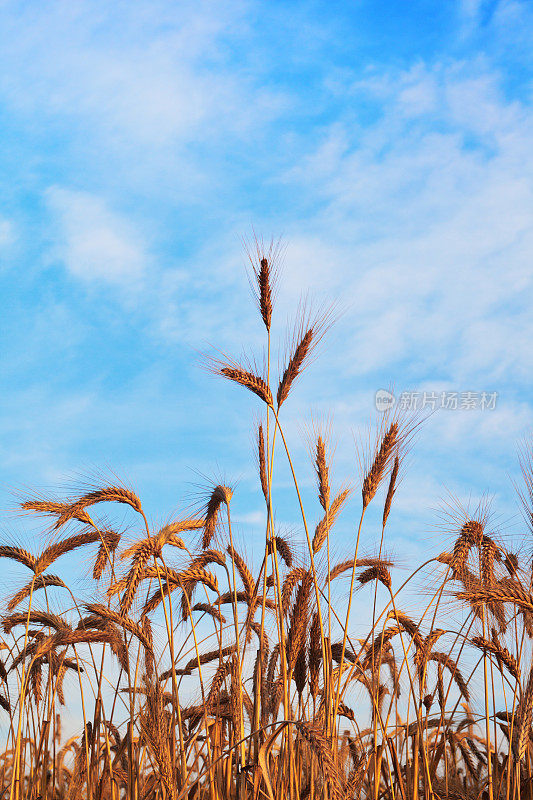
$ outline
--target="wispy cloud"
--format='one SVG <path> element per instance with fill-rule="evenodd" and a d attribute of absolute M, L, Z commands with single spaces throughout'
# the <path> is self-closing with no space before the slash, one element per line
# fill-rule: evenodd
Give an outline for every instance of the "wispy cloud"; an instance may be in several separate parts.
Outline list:
<path fill-rule="evenodd" d="M 74 191 L 56 186 L 47 189 L 46 195 L 56 232 L 54 253 L 72 275 L 85 282 L 100 281 L 129 287 L 138 286 L 148 264 L 148 257 L 146 249 L 134 227 L 120 215 L 110 210 L 102 199 L 85 192 Z"/>
<path fill-rule="evenodd" d="M 25 9 L 15 2 L 5 4 L 0 14 L 5 34 L 3 57 L 9 69 L 0 81 L 4 101 L 14 112 L 30 117 L 40 115 L 42 128 L 68 125 L 73 138 L 87 137 L 87 131 L 119 160 L 143 149 L 145 157 L 161 151 L 172 161 L 171 146 L 175 157 L 186 143 L 217 142 L 221 133 L 240 136 L 257 129 L 277 115 L 283 104 L 283 94 L 258 85 L 253 70 L 233 68 L 231 47 L 245 47 L 249 27 L 245 16 L 246 4 L 232 1 L 223 5 L 213 2 L 170 4 L 163 0 L 155 3 L 117 4 L 78 2 L 75 6 L 62 2 L 51 3 L 45 11 L 32 3 Z M 253 106 L 247 101 L 253 96 Z"/>
<path fill-rule="evenodd" d="M 0 247 L 4 247 L 13 243 L 15 239 L 15 232 L 13 223 L 9 220 L 4 218 L 0 218 Z"/>
<path fill-rule="evenodd" d="M 472 64 L 444 68 L 439 65 L 379 77 L 358 82 L 354 91 L 367 93 L 379 109 L 379 119 L 363 131 L 337 120 L 312 152 L 286 177 L 289 184 L 298 181 L 324 203 L 310 223 L 304 219 L 296 228 L 296 273 L 307 260 L 312 280 L 336 284 L 353 303 L 346 330 L 350 365 L 357 373 L 411 361 L 407 368 L 411 376 L 437 371 L 464 381 L 470 377 L 500 380 L 505 376 L 524 381 L 532 367 L 532 356 L 527 344 L 533 330 L 526 297 L 533 292 L 533 277 L 528 265 L 533 239 L 533 186 L 529 177 L 533 163 L 531 148 L 533 117 L 529 108 L 502 95 L 498 73 Z M 515 326 L 522 332 L 520 337 L 511 336 Z"/>

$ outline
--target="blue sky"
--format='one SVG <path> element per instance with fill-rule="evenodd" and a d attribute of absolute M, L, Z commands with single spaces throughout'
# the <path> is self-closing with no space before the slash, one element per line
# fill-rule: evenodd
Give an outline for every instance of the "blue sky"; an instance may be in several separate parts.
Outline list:
<path fill-rule="evenodd" d="M 197 369 L 197 352 L 210 342 L 231 353 L 262 348 L 263 330 L 250 297 L 241 238 L 254 229 L 267 238 L 283 234 L 287 249 L 276 317 L 280 337 L 304 289 L 319 301 L 338 300 L 346 311 L 285 409 L 286 424 L 305 483 L 313 485 L 300 427 L 313 416 L 332 416 L 338 484 L 357 478 L 354 437 L 374 415 L 374 391 L 392 384 L 398 390 L 499 392 L 495 411 L 442 411 L 432 416 L 418 437 L 391 521 L 391 544 L 400 553 L 438 547 L 434 509 L 449 490 L 464 499 L 490 493 L 505 532 L 521 528 L 510 478 L 517 476 L 516 444 L 531 432 L 533 181 L 532 58 L 533 6 L 519 0 L 444 2 L 141 2 L 0 2 L 0 186 L 0 272 L 2 308 L 0 504 L 12 509 L 14 488 L 54 488 L 110 468 L 136 487 L 154 521 L 164 519 L 190 502 L 207 475 L 237 481 L 236 510 L 249 551 L 261 537 L 261 496 L 256 485 L 250 422 L 259 404 Z M 297 508 L 282 464 L 278 484 L 282 522 L 298 525 Z M 355 498 L 339 530 L 339 543 L 348 541 L 359 502 Z M 24 537 L 25 524 L 7 512 L 4 537 Z"/>

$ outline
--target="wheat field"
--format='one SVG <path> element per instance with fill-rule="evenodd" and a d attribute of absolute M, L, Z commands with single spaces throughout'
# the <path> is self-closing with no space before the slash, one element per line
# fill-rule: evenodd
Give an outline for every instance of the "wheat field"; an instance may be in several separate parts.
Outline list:
<path fill-rule="evenodd" d="M 23 497 L 20 510 L 46 522 L 48 538 L 31 552 L 9 542 L 0 547 L 0 556 L 28 574 L 8 600 L 1 620 L 0 701 L 5 740 L 0 761 L 1 797 L 10 800 L 35 799 L 148 800 L 417 800 L 473 798 L 532 799 L 533 623 L 532 568 L 527 556 L 511 552 L 491 528 L 491 515 L 483 503 L 472 512 L 456 506 L 450 515 L 448 550 L 432 554 L 410 574 L 399 574 L 387 552 L 387 533 L 408 450 L 422 420 L 392 411 L 382 416 L 360 459 L 360 469 L 350 485 L 336 485 L 328 432 L 315 424 L 311 452 L 317 487 L 314 506 L 305 507 L 284 427 L 283 406 L 332 321 L 333 313 L 299 309 L 282 369 L 274 376 L 271 331 L 279 271 L 279 248 L 257 242 L 250 251 L 251 277 L 265 333 L 265 363 L 220 357 L 206 359 L 208 370 L 254 394 L 262 417 L 255 427 L 257 487 L 265 507 L 265 535 L 257 565 L 236 544 L 232 527 L 232 486 L 213 485 L 194 513 L 152 530 L 136 492 L 124 485 L 100 485 L 61 499 Z M 281 534 L 276 523 L 276 466 L 282 461 L 289 468 L 302 536 Z M 80 599 L 60 563 L 70 553 L 90 564 L 92 587 Z M 533 503 L 533 450 L 525 448 L 520 462 L 524 480 L 518 498 L 530 529 Z M 349 497 L 359 503 L 358 518 L 342 520 L 351 532 L 341 560 L 334 532 Z M 404 607 L 405 592 L 425 579 L 421 605 L 414 614 Z M 128 537 L 112 524 L 114 507 L 128 518 Z M 64 710 L 79 718 L 79 730 L 65 733 Z M 368 526 L 369 507 L 380 524 Z"/>

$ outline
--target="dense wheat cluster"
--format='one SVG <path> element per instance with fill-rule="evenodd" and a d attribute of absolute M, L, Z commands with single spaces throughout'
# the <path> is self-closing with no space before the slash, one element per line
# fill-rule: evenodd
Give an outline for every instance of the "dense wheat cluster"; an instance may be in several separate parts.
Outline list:
<path fill-rule="evenodd" d="M 533 597 L 531 564 L 508 550 L 492 530 L 486 508 L 455 513 L 449 546 L 409 576 L 397 572 L 384 550 L 405 455 L 418 421 L 392 413 L 382 416 L 376 435 L 361 461 L 364 468 L 349 487 L 336 484 L 327 433 L 316 429 L 311 450 L 317 489 L 314 507 L 305 508 L 279 411 L 330 323 L 330 315 L 299 311 L 284 364 L 273 379 L 270 347 L 279 249 L 255 243 L 251 276 L 267 341 L 265 370 L 229 359 L 208 362 L 211 370 L 255 394 L 264 415 L 256 430 L 258 485 L 265 507 L 265 535 L 253 565 L 233 538 L 231 487 L 212 485 L 201 508 L 156 530 L 151 529 L 137 493 L 120 485 L 103 485 L 60 500 L 25 498 L 21 508 L 45 521 L 51 536 L 37 555 L 8 542 L 0 548 L 0 555 L 28 573 L 21 586 L 8 598 L 2 621 L 0 700 L 6 737 L 0 764 L 1 798 L 181 800 L 410 800 L 438 798 L 533 798 L 531 762 Z M 282 536 L 276 525 L 275 468 L 280 459 L 289 464 L 302 538 Z M 92 567 L 93 590 L 81 600 L 61 567 L 60 558 L 74 552 Z M 333 558 L 335 526 L 354 492 L 361 503 L 343 559 Z M 425 591 L 416 614 L 406 612 L 403 593 L 425 574 Z M 521 465 L 527 482 L 521 498 L 530 524 L 533 478 L 531 453 L 526 451 Z M 117 503 L 128 518 L 128 540 L 110 520 Z M 65 705 L 81 727 L 73 736 L 61 731 Z M 368 508 L 378 505 L 379 527 L 368 525 Z M 354 621 L 353 607 L 363 599 L 367 615 Z"/>

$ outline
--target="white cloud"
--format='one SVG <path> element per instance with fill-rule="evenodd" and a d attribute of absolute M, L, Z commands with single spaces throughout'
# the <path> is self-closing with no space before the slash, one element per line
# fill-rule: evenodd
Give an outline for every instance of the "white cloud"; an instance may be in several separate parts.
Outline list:
<path fill-rule="evenodd" d="M 477 28 L 481 11 L 483 4 L 483 0 L 460 0 L 459 4 L 459 18 L 460 24 L 458 33 L 461 38 L 464 39 L 473 34 Z"/>
<path fill-rule="evenodd" d="M 218 138 L 222 129 L 234 133 L 240 133 L 261 125 L 278 113 L 282 96 L 256 86 L 248 73 L 230 67 L 224 37 L 230 35 L 237 44 L 243 32 L 243 4 L 239 2 L 216 3 L 212 2 L 170 4 L 166 2 L 127 4 L 82 2 L 74 4 L 59 2 L 49 4 L 46 11 L 33 7 L 27 13 L 9 3 L 0 10 L 0 23 L 5 33 L 3 55 L 8 65 L 0 78 L 0 93 L 8 104 L 19 113 L 39 114 L 45 121 L 63 119 L 70 122 L 73 132 L 79 124 L 84 138 L 88 130 L 109 149 L 129 152 L 140 147 L 153 152 L 162 147 L 177 147 L 183 143 Z"/>
<path fill-rule="evenodd" d="M 100 281 L 132 287 L 137 286 L 144 273 L 148 259 L 142 240 L 132 224 L 121 216 L 111 211 L 102 199 L 91 194 L 54 186 L 48 189 L 46 195 L 49 207 L 55 221 L 57 233 L 54 252 L 74 276 L 85 281 Z"/>
<path fill-rule="evenodd" d="M 13 224 L 10 220 L 0 217 L 0 247 L 4 247 L 8 246 L 14 242 L 15 238 L 15 233 Z"/>
<path fill-rule="evenodd" d="M 362 132 L 336 120 L 317 147 L 284 177 L 290 185 L 301 184 L 321 207 L 312 220 L 295 224 L 287 255 L 289 266 L 295 258 L 293 279 L 336 288 L 349 308 L 342 358 L 343 368 L 358 373 L 393 370 L 407 358 L 410 377 L 437 373 L 464 384 L 473 376 L 486 382 L 524 380 L 533 368 L 533 320 L 527 298 L 533 295 L 530 255 L 533 242 L 533 159 L 532 150 L 533 114 L 517 101 L 507 101 L 499 88 L 499 74 L 482 64 L 455 64 L 451 66 L 429 65 L 395 75 L 382 75 L 377 84 L 370 79 L 365 86 L 381 111 L 378 121 Z M 436 95 L 434 107 L 427 99 Z M 409 92 L 406 113 L 405 87 Z"/>

